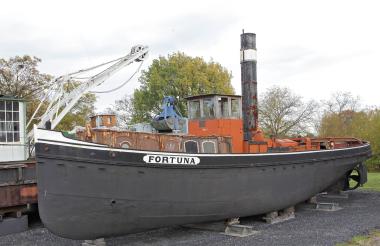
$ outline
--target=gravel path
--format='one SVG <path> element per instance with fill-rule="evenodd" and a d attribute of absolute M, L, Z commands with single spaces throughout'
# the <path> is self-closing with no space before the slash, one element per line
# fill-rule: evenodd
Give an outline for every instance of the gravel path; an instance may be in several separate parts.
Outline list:
<path fill-rule="evenodd" d="M 330 212 L 310 210 L 304 205 L 297 206 L 296 213 L 296 219 L 291 220 L 277 224 L 269 225 L 263 222 L 257 217 L 252 217 L 241 219 L 241 224 L 254 226 L 260 233 L 253 236 L 242 238 L 226 236 L 217 232 L 205 231 L 180 227 L 165 228 L 142 233 L 133 234 L 126 236 L 106 239 L 107 245 L 191 245 L 286 245 L 334 245 L 339 242 L 344 242 L 356 235 L 368 233 L 371 229 L 380 229 L 380 192 L 360 191 L 349 192 L 349 199 L 331 199 L 319 198 L 318 201 L 338 202 L 343 209 L 335 212 Z M 22 246 L 43 245 L 59 245 L 57 246 L 81 245 L 81 241 L 70 240 L 58 237 L 50 233 L 39 223 L 35 223 L 29 231 L 0 237 L 0 246 L 18 245 Z"/>

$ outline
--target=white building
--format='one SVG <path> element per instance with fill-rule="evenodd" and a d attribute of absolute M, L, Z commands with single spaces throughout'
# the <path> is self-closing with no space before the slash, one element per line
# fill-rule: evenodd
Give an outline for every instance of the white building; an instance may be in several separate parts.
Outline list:
<path fill-rule="evenodd" d="M 0 162 L 11 161 L 19 161 L 27 159 L 27 150 L 26 131 L 25 127 L 26 123 L 26 101 L 13 97 L 0 95 Z"/>

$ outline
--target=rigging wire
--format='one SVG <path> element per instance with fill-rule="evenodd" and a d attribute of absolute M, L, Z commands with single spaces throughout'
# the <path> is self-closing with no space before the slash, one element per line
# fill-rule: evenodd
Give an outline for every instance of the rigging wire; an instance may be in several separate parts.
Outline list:
<path fill-rule="evenodd" d="M 51 82 L 52 86 L 49 90 L 45 92 L 43 97 L 39 104 L 38 105 L 36 109 L 28 122 L 26 126 L 27 129 L 31 123 L 35 118 L 36 115 L 39 111 L 42 105 L 48 98 L 52 93 L 52 91 L 53 91 L 55 87 L 53 86 L 56 86 L 52 83 Z"/>
<path fill-rule="evenodd" d="M 139 72 L 139 71 L 143 64 L 143 62 L 142 60 L 139 66 L 133 74 L 124 82 L 120 85 L 112 89 L 103 91 L 90 91 L 90 93 L 95 93 L 99 94 L 104 93 L 108 93 L 113 92 L 123 87 L 134 77 L 137 72 Z"/>
<path fill-rule="evenodd" d="M 67 74 L 67 76 L 71 76 L 77 74 L 79 74 L 85 72 L 90 71 L 95 69 L 106 65 L 111 63 L 119 61 L 125 57 L 121 57 L 116 59 L 97 65 L 86 69 L 82 69 L 78 71 L 71 73 Z"/>
<path fill-rule="evenodd" d="M 45 94 L 43 98 L 40 102 L 38 106 L 30 120 L 27 124 L 27 128 L 29 126 L 33 119 L 35 119 L 35 116 L 38 112 L 44 101 L 45 102 L 46 101 L 48 97 L 53 95 L 53 91 L 58 87 L 62 87 L 63 85 L 61 80 L 63 76 L 61 76 L 51 82 L 50 81 L 51 86 L 49 90 Z M 142 61 L 136 71 L 132 74 L 130 78 L 119 86 L 110 90 L 102 91 L 89 91 L 92 93 L 99 93 L 97 94 L 105 93 L 109 93 L 117 90 L 121 88 L 127 84 L 134 76 L 140 69 L 143 63 L 143 61 Z M 69 75 L 79 74 L 85 72 L 90 71 L 114 62 L 120 61 L 123 57 L 121 57 L 104 63 L 99 65 L 95 66 L 85 69 L 80 70 L 76 72 L 68 74 Z M 91 78 L 91 76 L 87 77 L 76 77 L 70 76 L 71 79 L 87 79 Z M 97 74 L 96 76 L 106 71 L 109 68 L 107 68 Z M 56 95 L 60 93 L 62 88 L 60 88 L 58 92 L 56 92 L 54 97 L 56 97 Z M 48 109 L 52 106 L 50 102 Z M 67 82 L 70 83 L 70 80 Z"/>

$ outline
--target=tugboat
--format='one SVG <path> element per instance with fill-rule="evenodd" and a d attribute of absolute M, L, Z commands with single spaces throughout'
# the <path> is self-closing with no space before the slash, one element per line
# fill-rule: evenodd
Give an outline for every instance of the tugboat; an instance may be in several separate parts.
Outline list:
<path fill-rule="evenodd" d="M 86 130 L 78 134 L 79 140 L 66 138 L 60 132 L 35 128 L 34 132 L 39 196 L 38 201 L 41 220 L 48 229 L 59 236 L 75 239 L 91 239 L 128 234 L 162 227 L 211 221 L 262 214 L 283 209 L 303 201 L 344 180 L 346 189 L 349 178 L 353 178 L 359 185 L 366 183 L 366 170 L 363 162 L 371 156 L 370 143 L 352 138 L 331 138 L 317 139 L 307 138 L 285 139 L 265 138 L 257 123 L 256 35 L 252 33 L 242 33 L 241 41 L 242 96 L 213 94 L 191 96 L 187 98 L 189 118 L 185 123 L 175 111 L 173 100 L 169 98 L 164 99 L 164 112 L 158 116 L 153 124 L 159 132 L 140 132 L 113 128 L 114 116 L 103 115 L 99 121 L 95 116 Z M 357 176 L 350 175 L 353 169 L 359 171 Z M 178 131 L 185 124 L 187 133 Z"/>

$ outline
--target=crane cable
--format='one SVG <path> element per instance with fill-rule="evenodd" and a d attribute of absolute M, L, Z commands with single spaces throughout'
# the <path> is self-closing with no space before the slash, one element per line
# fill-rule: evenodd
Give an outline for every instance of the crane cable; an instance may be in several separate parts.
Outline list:
<path fill-rule="evenodd" d="M 142 67 L 143 63 L 143 62 L 142 60 L 139 66 L 136 70 L 128 79 L 129 80 L 127 80 L 120 85 L 115 88 L 109 90 L 101 91 L 90 91 L 90 93 L 95 93 L 99 94 L 104 93 L 108 93 L 113 92 L 125 86 L 135 75 L 140 69 Z"/>
<path fill-rule="evenodd" d="M 115 64 L 118 60 L 119 61 L 125 57 L 121 57 L 116 59 L 97 65 L 89 68 L 78 70 L 78 71 L 67 74 L 67 76 L 74 78 L 76 78 L 72 75 L 79 74 L 90 71 L 95 69 L 109 64 L 115 62 Z"/>

